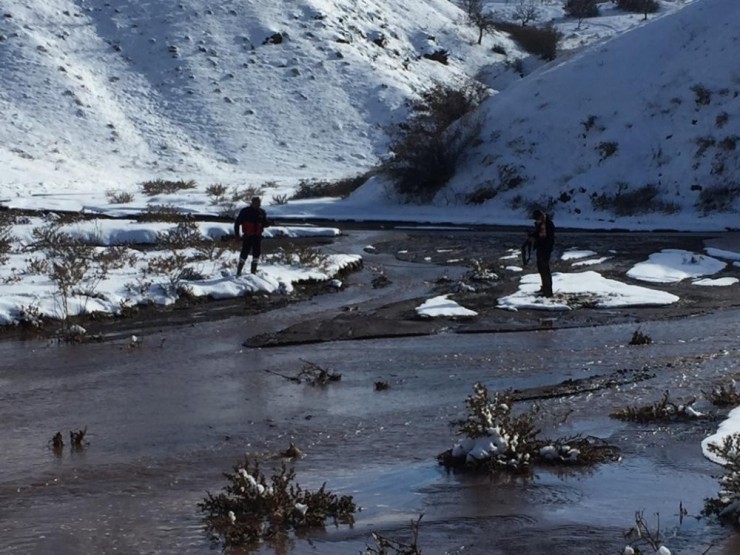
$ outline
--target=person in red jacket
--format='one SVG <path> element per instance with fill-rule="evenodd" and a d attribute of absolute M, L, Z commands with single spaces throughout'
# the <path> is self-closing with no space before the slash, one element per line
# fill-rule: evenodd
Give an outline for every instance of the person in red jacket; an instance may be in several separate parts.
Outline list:
<path fill-rule="evenodd" d="M 265 210 L 261 208 L 261 199 L 257 197 L 252 198 L 250 206 L 243 208 L 239 213 L 234 224 L 234 228 L 235 240 L 242 239 L 242 246 L 236 274 L 237 276 L 241 275 L 244 265 L 250 253 L 252 254 L 251 273 L 254 274 L 257 272 L 258 260 L 261 253 L 261 245 L 263 230 L 270 225 Z"/>

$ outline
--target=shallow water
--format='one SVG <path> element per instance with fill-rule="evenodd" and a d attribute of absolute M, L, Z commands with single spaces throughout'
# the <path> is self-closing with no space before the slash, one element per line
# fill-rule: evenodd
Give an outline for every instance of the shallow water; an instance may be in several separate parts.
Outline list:
<path fill-rule="evenodd" d="M 298 482 L 306 487 L 326 486 L 337 493 L 351 493 L 362 508 L 354 528 L 331 528 L 288 546 L 286 553 L 350 554 L 365 548 L 373 530 L 392 537 L 408 537 L 409 522 L 423 513 L 420 542 L 425 554 L 617 553 L 626 543 L 621 534 L 633 524 L 635 511 L 644 510 L 649 522 L 657 512 L 673 553 L 701 553 L 712 540 L 725 538 L 730 532 L 708 521 L 678 517 L 680 503 L 697 516 L 704 498 L 716 494 L 718 468 L 703 457 L 698 443 L 716 428 L 716 421 L 666 425 L 632 425 L 609 418 L 609 413 L 626 406 L 653 403 L 668 389 L 677 398 L 698 397 L 714 383 L 739 374 L 740 311 L 730 311 L 682 320 L 641 324 L 656 343 L 639 347 L 627 346 L 635 325 L 498 334 L 453 334 L 390 340 L 350 341 L 269 349 L 247 349 L 240 345 L 247 336 L 272 330 L 352 301 L 351 293 L 342 294 L 247 319 L 239 318 L 147 332 L 137 348 L 127 339 L 78 346 L 36 342 L 0 342 L 0 444 L 4 448 L 0 470 L 0 551 L 11 553 L 205 553 L 211 550 L 202 533 L 196 503 L 225 484 L 221 476 L 246 453 L 282 451 L 293 440 L 307 455 L 295 464 Z M 604 438 L 623 448 L 623 460 L 585 472 L 563 473 L 540 469 L 532 480 L 500 480 L 445 473 L 434 457 L 452 445 L 456 437 L 449 423 L 465 414 L 465 400 L 477 380 L 494 390 L 534 387 L 645 366 L 656 378 L 594 392 L 540 401 L 543 434 L 555 437 L 582 433 Z M 323 389 L 296 384 L 274 374 L 296 375 L 306 360 L 341 373 L 342 380 Z M 89 444 L 83 451 L 55 455 L 49 447 L 53 434 L 86 427 Z M 392 389 L 375 393 L 373 383 L 388 380 Z M 736 544 L 726 544 L 725 553 L 740 553 Z M 700 397 L 696 408 L 712 410 Z"/>

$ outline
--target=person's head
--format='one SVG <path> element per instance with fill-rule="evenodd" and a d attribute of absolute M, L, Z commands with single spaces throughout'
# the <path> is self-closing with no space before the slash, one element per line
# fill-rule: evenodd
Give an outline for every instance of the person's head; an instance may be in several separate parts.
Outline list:
<path fill-rule="evenodd" d="M 259 208 L 261 205 L 261 199 L 258 197 L 253 197 L 251 200 L 251 206 L 257 208 Z"/>
<path fill-rule="evenodd" d="M 533 220 L 537 221 L 541 221 L 545 219 L 545 213 L 541 210 L 537 209 L 533 211 L 532 216 Z"/>

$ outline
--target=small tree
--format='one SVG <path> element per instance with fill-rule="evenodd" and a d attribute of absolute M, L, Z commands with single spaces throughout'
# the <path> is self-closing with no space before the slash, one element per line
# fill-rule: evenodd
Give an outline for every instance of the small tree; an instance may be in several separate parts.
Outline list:
<path fill-rule="evenodd" d="M 585 18 L 596 17 L 599 15 L 599 9 L 597 0 L 568 0 L 564 6 L 564 9 L 567 15 L 578 20 L 578 24 L 577 29 L 580 29 L 582 23 Z"/>
<path fill-rule="evenodd" d="M 525 0 L 521 0 L 520 2 L 513 12 L 514 19 L 520 21 L 522 26 L 526 26 L 530 22 L 536 21 L 539 17 L 539 10 L 533 1 L 525 2 Z"/>
<path fill-rule="evenodd" d="M 465 11 L 467 22 L 478 30 L 479 34 L 477 44 L 482 44 L 482 40 L 485 33 L 490 32 L 494 27 L 495 20 L 492 14 L 483 12 L 484 0 L 459 0 L 459 7 Z"/>

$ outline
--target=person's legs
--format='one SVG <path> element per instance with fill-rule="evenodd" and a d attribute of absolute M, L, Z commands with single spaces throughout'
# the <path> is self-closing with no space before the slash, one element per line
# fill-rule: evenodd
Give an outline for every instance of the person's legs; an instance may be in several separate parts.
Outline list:
<path fill-rule="evenodd" d="M 552 283 L 552 277 L 550 267 L 550 260 L 551 252 L 538 250 L 537 253 L 537 268 L 541 278 L 542 286 L 541 291 L 542 295 L 549 297 L 553 296 Z"/>
<path fill-rule="evenodd" d="M 257 272 L 258 260 L 261 254 L 261 236 L 256 236 L 253 238 L 252 249 L 252 254 L 251 273 L 254 274 Z"/>
<path fill-rule="evenodd" d="M 244 265 L 249 255 L 250 251 L 253 247 L 251 237 L 246 236 L 246 235 L 242 237 L 242 246 L 239 260 L 236 273 L 237 277 L 241 275 Z"/>

